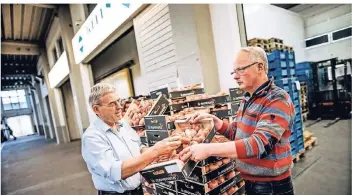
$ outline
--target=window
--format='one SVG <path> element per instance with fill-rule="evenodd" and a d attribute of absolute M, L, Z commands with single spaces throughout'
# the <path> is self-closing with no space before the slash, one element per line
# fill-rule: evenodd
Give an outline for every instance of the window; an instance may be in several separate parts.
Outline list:
<path fill-rule="evenodd" d="M 335 31 L 331 33 L 332 37 L 332 41 L 342 40 L 348 38 L 352 36 L 352 27 L 349 27 Z"/>
<path fill-rule="evenodd" d="M 11 91 L 2 91 L 1 93 L 2 103 L 4 107 L 4 110 L 12 110 L 19 109 L 28 108 L 28 106 L 25 91 L 23 90 L 15 90 Z"/>
<path fill-rule="evenodd" d="M 58 60 L 56 48 L 55 47 L 52 49 L 53 63 L 54 65 L 57 61 Z"/>
<path fill-rule="evenodd" d="M 60 38 L 57 40 L 60 51 L 59 50 L 60 56 L 61 56 L 64 51 L 63 41 L 61 35 Z"/>
<path fill-rule="evenodd" d="M 329 43 L 329 38 L 328 34 L 324 34 L 326 35 L 322 35 L 315 37 L 307 39 L 306 39 L 305 43 L 306 41 L 306 48 L 308 48 L 324 44 Z"/>

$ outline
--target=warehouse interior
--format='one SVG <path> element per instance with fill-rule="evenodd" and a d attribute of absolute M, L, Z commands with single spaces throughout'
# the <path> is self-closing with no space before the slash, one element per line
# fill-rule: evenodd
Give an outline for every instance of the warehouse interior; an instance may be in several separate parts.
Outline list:
<path fill-rule="evenodd" d="M 96 83 L 109 83 L 115 86 L 122 101 L 124 117 L 146 145 L 152 146 L 156 142 L 150 137 L 164 135 L 148 128 L 147 118 L 162 116 L 177 120 L 201 108 L 227 122 L 234 121 L 243 94 L 235 80 L 230 75 L 236 51 L 245 46 L 261 47 L 266 53 L 269 67 L 268 76 L 274 79 L 274 83 L 288 93 L 294 105 L 296 114 L 290 140 L 293 165 L 292 174 L 295 194 L 305 195 L 322 194 L 351 194 L 351 129 L 352 9 L 352 4 L 140 4 L 100 3 L 96 4 L 1 4 L 1 116 L 2 120 L 1 143 L 1 194 L 14 195 L 26 194 L 33 195 L 43 194 L 92 195 L 97 193 L 81 152 L 81 138 L 96 116 L 92 111 L 88 102 L 90 88 Z M 184 181 L 154 184 L 142 173 L 144 194 L 185 194 L 181 186 Z M 243 182 L 235 167 L 235 160 L 231 169 L 237 174 L 233 184 L 225 188 L 224 182 L 217 187 L 227 194 L 245 194 Z M 130 115 L 132 106 L 150 105 L 149 109 L 137 116 Z M 167 108 L 151 115 L 153 108 L 166 103 Z M 209 185 L 197 182 L 204 194 Z M 116 12 L 123 13 L 117 18 Z"/>

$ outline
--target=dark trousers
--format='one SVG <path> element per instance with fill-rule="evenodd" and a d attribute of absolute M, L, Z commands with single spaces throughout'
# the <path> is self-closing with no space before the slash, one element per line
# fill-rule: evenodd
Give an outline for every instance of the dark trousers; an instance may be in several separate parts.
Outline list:
<path fill-rule="evenodd" d="M 141 195 L 145 194 L 143 192 L 143 190 L 141 186 L 137 187 L 136 189 L 128 191 L 126 191 L 122 193 L 108 191 L 104 191 L 98 190 L 98 195 Z"/>
<path fill-rule="evenodd" d="M 245 185 L 246 193 L 248 195 L 294 195 L 294 190 L 291 177 L 286 178 L 280 181 L 265 182 L 261 182 L 245 181 Z"/>

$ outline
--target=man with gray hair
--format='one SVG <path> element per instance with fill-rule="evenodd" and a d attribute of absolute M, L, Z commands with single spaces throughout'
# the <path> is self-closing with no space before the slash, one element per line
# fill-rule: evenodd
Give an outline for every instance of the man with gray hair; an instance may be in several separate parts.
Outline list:
<path fill-rule="evenodd" d="M 213 118 L 215 127 L 219 133 L 224 135 L 232 141 L 221 143 L 200 144 L 194 145 L 184 149 L 180 154 L 183 160 L 190 158 L 196 161 L 202 160 L 210 156 L 214 156 L 235 158 L 237 168 L 246 182 L 245 187 L 247 195 L 277 195 L 282 194 L 289 195 L 293 195 L 294 191 L 291 176 L 292 156 L 291 152 L 290 139 L 291 132 L 293 128 L 295 112 L 293 103 L 288 93 L 274 84 L 272 78 L 268 79 L 267 75 L 268 69 L 268 63 L 265 51 L 258 47 L 248 47 L 240 50 L 237 55 L 233 65 L 233 71 L 231 73 L 241 89 L 246 91 L 240 105 L 233 123 L 229 124 L 210 114 L 195 115 L 189 119 L 195 123 L 199 120 L 205 118 Z"/>
<path fill-rule="evenodd" d="M 169 154 L 181 145 L 180 137 L 174 137 L 165 139 L 148 148 L 141 144 L 140 138 L 136 132 L 130 127 L 126 121 L 122 120 L 122 109 L 120 104 L 120 100 L 113 85 L 102 83 L 94 85 L 91 89 L 91 93 L 89 97 L 89 103 L 97 117 L 94 122 L 90 125 L 84 133 L 82 139 L 82 155 L 92 176 L 93 183 L 98 191 L 98 195 L 142 195 L 143 193 L 141 186 L 141 175 L 138 173 L 158 157 L 165 154 Z"/>

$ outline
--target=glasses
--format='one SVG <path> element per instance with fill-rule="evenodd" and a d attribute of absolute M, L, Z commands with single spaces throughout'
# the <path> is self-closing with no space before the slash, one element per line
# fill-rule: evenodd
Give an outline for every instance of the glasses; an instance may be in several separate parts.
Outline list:
<path fill-rule="evenodd" d="M 246 69 L 258 63 L 259 62 L 255 62 L 253 63 L 240 68 L 238 68 L 229 74 L 233 75 L 234 73 L 242 75 L 240 74 L 243 74 Z"/>
<path fill-rule="evenodd" d="M 119 105 L 120 108 L 121 106 L 122 100 L 120 99 L 117 100 L 109 103 L 109 104 L 106 105 L 96 104 L 100 106 L 108 107 L 112 108 L 113 107 L 117 107 Z"/>

